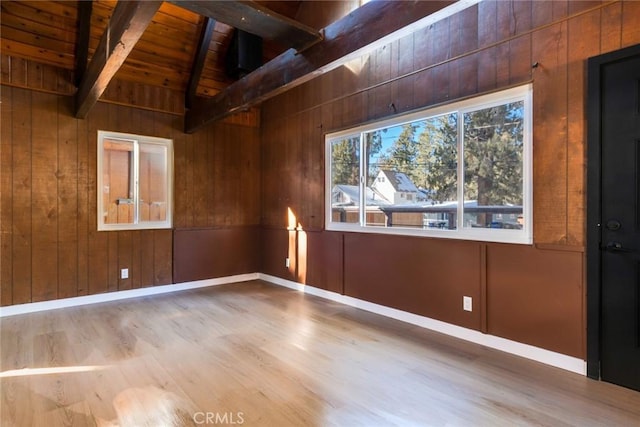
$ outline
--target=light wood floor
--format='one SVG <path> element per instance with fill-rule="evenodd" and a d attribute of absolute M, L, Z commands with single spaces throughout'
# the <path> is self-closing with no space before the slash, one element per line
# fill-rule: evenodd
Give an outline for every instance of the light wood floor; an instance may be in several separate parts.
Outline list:
<path fill-rule="evenodd" d="M 294 426 L 509 426 L 517 425 L 640 426 L 640 393 L 608 384 L 458 340 L 346 306 L 256 281 L 186 292 L 4 318 L 1 322 L 1 426 L 178 426 L 207 425 Z"/>

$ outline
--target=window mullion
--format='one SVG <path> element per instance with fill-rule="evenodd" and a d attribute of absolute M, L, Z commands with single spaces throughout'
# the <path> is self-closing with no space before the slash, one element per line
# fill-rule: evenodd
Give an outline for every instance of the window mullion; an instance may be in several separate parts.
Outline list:
<path fill-rule="evenodd" d="M 367 157 L 368 153 L 366 152 L 365 135 L 362 131 L 360 134 L 360 141 L 359 145 L 360 153 L 360 172 L 359 170 L 360 181 L 359 185 L 360 191 L 360 200 L 359 219 L 361 228 L 366 226 L 366 179 Z"/>
<path fill-rule="evenodd" d="M 464 138 L 464 122 L 463 124 L 464 114 L 458 110 L 457 115 L 457 144 L 458 148 L 457 171 L 457 196 L 458 200 L 457 219 L 457 223 L 456 230 L 459 231 L 463 229 L 464 213 Z"/>
<path fill-rule="evenodd" d="M 133 161 L 133 192 L 134 210 L 134 214 L 133 223 L 138 225 L 139 221 L 140 204 L 139 195 L 139 142 L 135 140 L 134 144 Z"/>

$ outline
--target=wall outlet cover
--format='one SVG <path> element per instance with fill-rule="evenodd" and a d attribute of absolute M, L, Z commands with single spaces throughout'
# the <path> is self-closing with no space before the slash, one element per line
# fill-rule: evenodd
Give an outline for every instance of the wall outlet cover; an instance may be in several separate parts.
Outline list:
<path fill-rule="evenodd" d="M 472 311 L 472 297 L 467 296 L 463 296 L 463 309 L 466 311 Z"/>

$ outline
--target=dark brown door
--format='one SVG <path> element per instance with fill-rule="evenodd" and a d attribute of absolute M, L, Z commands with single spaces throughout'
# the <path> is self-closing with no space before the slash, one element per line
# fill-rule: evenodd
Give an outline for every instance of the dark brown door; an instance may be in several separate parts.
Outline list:
<path fill-rule="evenodd" d="M 601 263 L 601 379 L 640 391 L 640 54 L 605 64 L 601 69 L 601 232 L 600 241 Z"/>

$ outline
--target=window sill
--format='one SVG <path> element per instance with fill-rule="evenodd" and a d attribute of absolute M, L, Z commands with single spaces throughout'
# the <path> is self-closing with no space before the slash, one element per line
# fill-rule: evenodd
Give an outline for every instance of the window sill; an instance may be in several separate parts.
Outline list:
<path fill-rule="evenodd" d="M 427 238 L 434 238 L 475 241 L 530 245 L 534 244 L 531 234 L 526 229 L 515 232 L 513 230 L 483 229 L 441 230 L 433 230 L 402 228 L 364 227 L 356 225 L 337 223 L 329 223 L 326 228 L 327 231 L 337 231 L 358 233 L 377 234 L 409 236 Z"/>
<path fill-rule="evenodd" d="M 145 230 L 172 229 L 172 225 L 164 221 L 155 223 L 153 222 L 149 222 L 142 224 L 102 224 L 98 225 L 98 231 L 122 231 Z"/>

